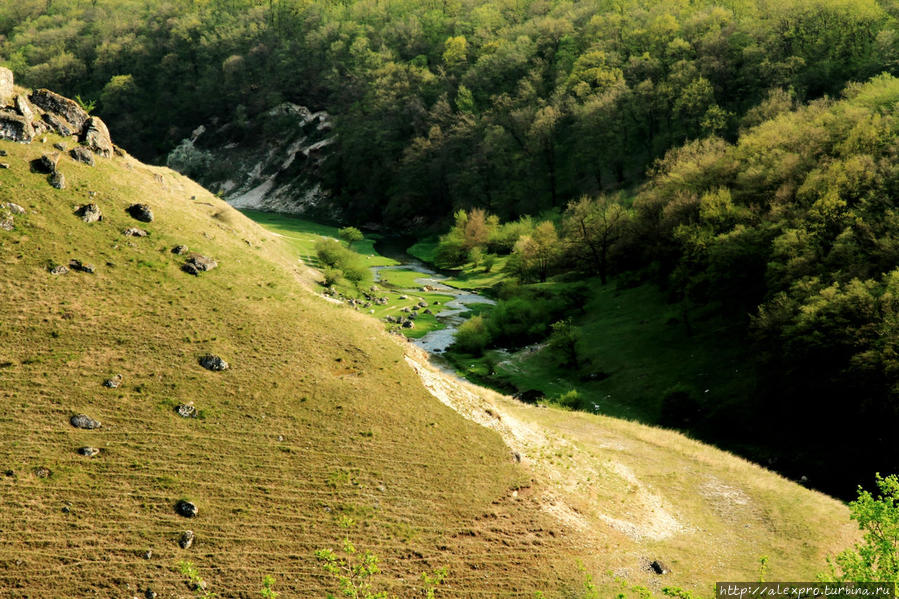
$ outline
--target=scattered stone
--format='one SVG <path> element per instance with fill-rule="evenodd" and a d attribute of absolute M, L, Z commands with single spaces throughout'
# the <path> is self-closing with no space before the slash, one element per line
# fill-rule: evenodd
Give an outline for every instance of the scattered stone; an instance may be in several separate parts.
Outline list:
<path fill-rule="evenodd" d="M 8 152 L 5 150 L 0 149 L 0 157 L 3 157 L 8 156 Z"/>
<path fill-rule="evenodd" d="M 58 265 L 50 268 L 49 271 L 51 275 L 59 275 L 68 273 L 70 269 L 64 265 Z"/>
<path fill-rule="evenodd" d="M 70 418 L 70 422 L 73 427 L 90 430 L 96 429 L 100 427 L 101 423 L 83 414 L 75 415 Z"/>
<path fill-rule="evenodd" d="M 28 102 L 26 98 L 22 95 L 17 95 L 15 99 L 15 106 L 18 113 L 23 117 L 31 123 L 34 119 L 34 112 Z"/>
<path fill-rule="evenodd" d="M 7 469 L 6 471 L 5 469 L 4 475 L 7 477 L 13 477 L 15 476 L 15 472 L 13 470 L 9 469 Z"/>
<path fill-rule="evenodd" d="M 42 116 L 43 121 L 52 129 L 64 137 L 68 137 L 74 134 L 75 132 L 74 126 L 65 119 L 54 113 L 50 112 L 45 112 Z M 42 143 L 46 143 L 46 138 L 42 138 Z"/>
<path fill-rule="evenodd" d="M 69 268 L 72 270 L 92 274 L 95 272 L 95 267 L 91 264 L 82 263 L 81 261 L 76 259 L 72 259 L 69 263 Z"/>
<path fill-rule="evenodd" d="M 421 301 L 416 305 L 421 308 L 427 308 L 428 306 L 427 302 L 423 301 Z"/>
<path fill-rule="evenodd" d="M 63 505 L 63 507 L 61 509 L 62 512 L 66 514 L 69 514 L 71 511 L 71 507 L 68 505 Z"/>
<path fill-rule="evenodd" d="M 61 152 L 65 152 L 67 148 L 66 145 L 59 142 L 53 143 L 53 147 Z"/>
<path fill-rule="evenodd" d="M 51 470 L 43 466 L 34 469 L 34 473 L 36 477 L 44 479 L 49 478 L 52 474 Z"/>
<path fill-rule="evenodd" d="M 92 457 L 100 453 L 100 451 L 98 448 L 87 446 L 78 449 L 77 452 L 81 455 L 87 457 Z"/>
<path fill-rule="evenodd" d="M 32 162 L 34 169 L 38 172 L 47 174 L 51 174 L 57 171 L 58 163 L 61 155 L 57 152 L 57 153 L 44 154 L 38 159 Z"/>
<path fill-rule="evenodd" d="M 147 588 L 144 593 L 145 599 L 156 599 L 157 597 L 157 593 L 152 590 L 151 588 Z"/>
<path fill-rule="evenodd" d="M 432 315 L 433 313 L 430 309 L 426 309 L 422 311 L 424 312 L 423 313 L 428 315 Z"/>
<path fill-rule="evenodd" d="M 147 560 L 151 559 L 153 555 L 153 554 L 152 550 L 148 550 L 143 554 L 143 558 Z"/>
<path fill-rule="evenodd" d="M 405 295 L 400 295 L 399 298 L 401 300 L 406 300 L 409 298 Z"/>
<path fill-rule="evenodd" d="M 80 132 L 90 117 L 76 102 L 60 95 L 45 89 L 40 89 L 35 91 L 31 94 L 30 99 L 33 104 L 46 111 L 58 115 L 73 125 L 76 131 Z M 71 135 L 73 133 L 63 134 L 63 136 Z"/>
<path fill-rule="evenodd" d="M 91 223 L 101 221 L 103 217 L 98 205 L 93 203 L 81 205 L 75 212 L 75 215 L 79 216 L 85 223 Z"/>
<path fill-rule="evenodd" d="M 658 575 L 662 575 L 670 573 L 670 569 L 663 563 L 657 560 L 655 560 L 650 563 L 650 570 Z"/>
<path fill-rule="evenodd" d="M 175 509 L 176 513 L 184 517 L 188 518 L 192 518 L 197 516 L 198 510 L 197 506 L 193 503 L 189 501 L 185 500 L 181 500 L 176 504 Z"/>
<path fill-rule="evenodd" d="M 181 535 L 179 539 L 179 546 L 183 549 L 188 549 L 192 546 L 195 539 L 195 535 L 193 531 L 189 530 L 185 530 Z"/>
<path fill-rule="evenodd" d="M 414 305 L 413 307 L 412 305 L 412 310 L 417 311 L 421 309 L 419 305 Z"/>
<path fill-rule="evenodd" d="M 87 148 L 83 146 L 79 146 L 72 149 L 69 153 L 72 158 L 77 161 L 88 165 L 89 166 L 95 166 L 94 154 Z"/>
<path fill-rule="evenodd" d="M 23 215 L 26 213 L 25 209 L 21 206 L 17 204 L 10 202 L 4 204 L 5 208 L 15 215 Z"/>
<path fill-rule="evenodd" d="M 190 402 L 186 404 L 181 404 L 176 407 L 175 410 L 178 415 L 184 418 L 198 418 L 198 412 L 192 402 Z"/>
<path fill-rule="evenodd" d="M 407 329 L 411 329 L 415 327 L 415 323 L 411 320 L 406 320 L 408 321 L 403 322 L 402 327 Z"/>
<path fill-rule="evenodd" d="M 217 263 L 214 259 L 194 253 L 182 267 L 182 270 L 188 273 L 196 276 L 201 272 L 209 271 L 217 267 Z"/>
<path fill-rule="evenodd" d="M 145 204 L 132 204 L 127 210 L 128 214 L 133 218 L 139 221 L 148 223 L 153 221 L 153 215 L 149 206 Z"/>
<path fill-rule="evenodd" d="M 14 219 L 11 216 L 0 219 L 0 230 L 8 231 L 12 231 L 14 228 Z"/>
<path fill-rule="evenodd" d="M 0 111 L 0 139 L 26 143 L 30 143 L 34 139 L 35 131 L 29 119 L 9 111 Z"/>
<path fill-rule="evenodd" d="M 8 170 L 10 167 L 9 163 L 0 163 L 0 169 Z"/>
<path fill-rule="evenodd" d="M 229 368 L 229 364 L 219 356 L 211 354 L 203 355 L 198 359 L 198 363 L 204 368 L 211 371 L 222 371 Z"/>
<path fill-rule="evenodd" d="M 148 237 L 148 232 L 142 229 L 134 227 L 130 227 L 123 231 L 123 235 L 133 237 Z"/>
<path fill-rule="evenodd" d="M 189 251 L 187 246 L 183 245 L 176 245 L 170 252 L 176 255 L 181 255 L 185 254 Z"/>
<path fill-rule="evenodd" d="M 66 188 L 66 180 L 64 174 L 58 171 L 56 171 L 50 175 L 49 180 L 50 185 L 56 189 L 60 189 L 61 190 Z"/>
<path fill-rule="evenodd" d="M 106 125 L 99 117 L 90 117 L 85 124 L 81 141 L 86 144 L 88 148 L 97 154 L 107 158 L 111 157 L 115 149 L 111 139 L 110 134 Z"/>
<path fill-rule="evenodd" d="M 9 69 L 4 67 L 0 67 L 0 105 L 7 105 L 13 100 L 14 88 L 14 79 L 13 72 Z"/>
<path fill-rule="evenodd" d="M 104 381 L 103 386 L 112 389 L 119 388 L 123 381 L 123 375 L 119 374 L 115 374 L 114 376 Z"/>

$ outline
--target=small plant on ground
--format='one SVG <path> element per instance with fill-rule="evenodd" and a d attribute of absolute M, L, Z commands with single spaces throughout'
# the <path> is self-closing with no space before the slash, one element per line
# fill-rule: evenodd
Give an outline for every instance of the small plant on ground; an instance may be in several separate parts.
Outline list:
<path fill-rule="evenodd" d="M 315 556 L 322 564 L 323 569 L 337 579 L 343 596 L 353 599 L 388 599 L 387 591 L 374 592 L 371 578 L 380 572 L 378 565 L 378 557 L 366 550 L 361 556 L 349 538 L 345 538 L 343 545 L 343 555 L 341 556 L 329 549 L 320 550 L 315 552 Z"/>
<path fill-rule="evenodd" d="M 268 575 L 263 578 L 263 585 L 260 594 L 264 599 L 276 599 L 280 595 L 272 589 L 275 581 L 275 580 L 272 576 Z"/>
<path fill-rule="evenodd" d="M 214 599 L 217 595 L 207 590 L 207 584 L 200 575 L 196 566 L 189 561 L 180 561 L 178 564 L 181 574 L 188 578 L 188 585 L 198 599 Z"/>
<path fill-rule="evenodd" d="M 422 578 L 425 586 L 424 588 L 424 592 L 426 599 L 434 599 L 436 595 L 437 587 L 443 583 L 447 576 L 448 572 L 447 568 L 443 567 L 434 571 L 432 574 L 423 573 Z"/>

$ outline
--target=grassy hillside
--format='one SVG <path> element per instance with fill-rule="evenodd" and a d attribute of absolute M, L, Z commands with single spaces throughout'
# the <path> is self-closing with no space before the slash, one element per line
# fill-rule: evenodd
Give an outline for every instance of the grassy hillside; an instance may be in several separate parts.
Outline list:
<path fill-rule="evenodd" d="M 809 578 L 824 567 L 824 557 L 852 539 L 845 507 L 721 452 L 666 432 L 620 421 L 527 407 L 478 389 L 463 387 L 417 363 L 418 374 L 403 357 L 414 350 L 386 334 L 376 320 L 311 294 L 314 275 L 298 260 L 299 248 L 265 230 L 185 178 L 126 158 L 100 159 L 93 169 L 62 158 L 69 189 L 58 192 L 28 166 L 60 138 L 50 136 L 45 145 L 0 143 L 11 169 L 0 171 L 0 201 L 24 206 L 13 231 L 0 233 L 0 351 L 1 441 L 4 474 L 0 479 L 0 587 L 14 597 L 132 596 L 150 587 L 162 597 L 190 596 L 177 563 L 192 561 L 213 591 L 224 597 L 255 597 L 264 575 L 272 575 L 282 597 L 316 597 L 338 588 L 312 557 L 317 549 L 339 549 L 344 536 L 383 559 L 375 585 L 407 598 L 421 593 L 421 574 L 447 566 L 449 575 L 438 597 L 576 596 L 583 587 L 576 563 L 581 559 L 606 596 L 616 587 L 613 574 L 635 583 L 680 585 L 704 591 L 714 579 L 753 578 L 758 555 L 776 555 L 772 575 L 795 579 Z M 218 268 L 195 277 L 180 270 L 185 258 L 170 252 L 179 243 L 218 261 Z M 75 259 L 95 265 L 95 273 L 50 274 L 49 267 Z M 156 220 L 144 225 L 129 217 L 125 209 L 136 200 L 151 205 Z M 86 225 L 73 212 L 89 200 L 99 204 L 104 220 Z M 213 373 L 197 365 L 205 353 L 220 354 L 232 367 Z M 645 569 L 646 558 L 669 561 L 674 573 L 659 579 Z M 103 423 L 96 431 L 73 428 L 69 417 L 83 413 Z M 173 509 L 181 498 L 196 502 L 200 514 L 188 521 Z M 193 401 L 200 418 L 181 418 L 173 408 Z M 197 534 L 193 548 L 180 549 L 177 538 L 188 528 Z M 132 225 L 147 229 L 148 238 L 124 237 L 121 232 Z M 124 376 L 121 388 L 106 389 L 102 382 L 116 373 Z M 518 437 L 483 426 L 498 420 L 509 425 Z M 76 453 L 84 445 L 101 450 L 91 459 Z M 469 399 L 463 406 L 449 400 L 461 394 Z"/>

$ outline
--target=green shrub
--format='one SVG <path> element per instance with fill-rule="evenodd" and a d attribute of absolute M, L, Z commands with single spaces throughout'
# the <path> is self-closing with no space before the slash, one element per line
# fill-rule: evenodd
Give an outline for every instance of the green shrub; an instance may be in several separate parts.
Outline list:
<path fill-rule="evenodd" d="M 462 352 L 478 355 L 482 354 L 484 350 L 490 341 L 490 337 L 485 320 L 482 316 L 478 315 L 466 321 L 457 329 L 454 339 L 454 348 Z"/>
<path fill-rule="evenodd" d="M 572 409 L 576 409 L 580 407 L 581 399 L 579 392 L 574 389 L 550 399 L 552 402 L 562 407 Z"/>
<path fill-rule="evenodd" d="M 338 269 L 331 266 L 325 266 L 321 271 L 324 278 L 324 285 L 329 288 L 339 282 L 343 275 L 343 273 Z"/>

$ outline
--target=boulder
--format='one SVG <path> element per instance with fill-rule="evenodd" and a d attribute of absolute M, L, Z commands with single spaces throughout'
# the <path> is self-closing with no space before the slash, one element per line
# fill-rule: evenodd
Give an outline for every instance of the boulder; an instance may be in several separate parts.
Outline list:
<path fill-rule="evenodd" d="M 154 219 L 152 211 L 147 204 L 132 204 L 127 210 L 128 214 L 133 218 L 141 222 L 149 223 Z"/>
<path fill-rule="evenodd" d="M 661 575 L 666 574 L 670 572 L 670 570 L 665 564 L 658 560 L 655 560 L 650 563 L 650 570 L 657 575 Z"/>
<path fill-rule="evenodd" d="M 145 599 L 157 599 L 157 593 L 150 588 L 148 587 L 145 591 L 144 595 Z"/>
<path fill-rule="evenodd" d="M 178 415 L 184 418 L 197 418 L 198 412 L 192 402 L 185 404 L 181 404 L 176 407 L 175 410 Z"/>
<path fill-rule="evenodd" d="M 34 139 L 35 131 L 30 120 L 22 116 L 9 111 L 0 111 L 0 139 L 26 143 L 30 143 Z"/>
<path fill-rule="evenodd" d="M 69 268 L 74 271 L 84 272 L 85 273 L 92 274 L 96 271 L 94 265 L 86 263 L 82 263 L 81 261 L 76 259 L 72 259 L 69 263 Z"/>
<path fill-rule="evenodd" d="M 48 180 L 50 184 L 53 188 L 61 190 L 66 188 L 66 180 L 64 174 L 59 171 L 55 171 L 50 175 Z"/>
<path fill-rule="evenodd" d="M 7 170 L 10 168 L 10 164 L 8 163 L 0 163 L 0 168 Z"/>
<path fill-rule="evenodd" d="M 14 220 L 12 216 L 5 217 L 0 217 L 0 230 L 8 231 L 12 231 L 14 228 Z"/>
<path fill-rule="evenodd" d="M 61 152 L 65 152 L 67 148 L 68 147 L 64 144 L 59 142 L 57 142 L 53 144 L 54 149 L 58 150 Z"/>
<path fill-rule="evenodd" d="M 16 111 L 30 123 L 34 121 L 34 112 L 27 100 L 23 95 L 16 95 L 15 102 Z"/>
<path fill-rule="evenodd" d="M 71 417 L 70 422 L 73 427 L 90 430 L 96 429 L 100 427 L 101 423 L 83 414 L 79 414 Z"/>
<path fill-rule="evenodd" d="M 92 457 L 99 454 L 101 452 L 98 448 L 87 446 L 78 449 L 77 452 L 81 455 L 87 457 Z"/>
<path fill-rule="evenodd" d="M 10 202 L 6 202 L 3 206 L 10 212 L 15 215 L 23 215 L 26 213 L 25 209 L 21 206 L 17 204 Z"/>
<path fill-rule="evenodd" d="M 49 267 L 49 271 L 51 275 L 59 275 L 68 273 L 70 269 L 64 265 L 57 265 L 50 268 Z"/>
<path fill-rule="evenodd" d="M 49 128 L 57 132 L 60 136 L 68 137 L 74 134 L 76 130 L 73 125 L 63 118 L 58 115 L 51 112 L 45 112 L 42 116 L 43 121 L 49 126 Z"/>
<path fill-rule="evenodd" d="M 428 306 L 427 302 L 423 301 L 419 301 L 417 305 L 421 308 L 425 308 Z"/>
<path fill-rule="evenodd" d="M 76 102 L 60 95 L 45 89 L 40 89 L 33 92 L 30 97 L 31 102 L 48 113 L 52 113 L 61 117 L 73 125 L 76 132 L 80 132 L 90 117 Z"/>
<path fill-rule="evenodd" d="M 188 273 L 196 276 L 201 272 L 209 271 L 217 267 L 217 263 L 215 260 L 198 254 L 193 254 L 183 266 L 181 269 Z"/>
<path fill-rule="evenodd" d="M 208 355 L 201 356 L 198 360 L 199 365 L 208 370 L 213 371 L 222 371 L 229 368 L 229 364 L 219 356 L 211 354 L 206 354 Z"/>
<path fill-rule="evenodd" d="M 415 323 L 410 320 L 406 320 L 408 321 L 403 322 L 402 327 L 407 329 L 411 329 L 415 327 Z"/>
<path fill-rule="evenodd" d="M 183 549 L 188 549 L 192 546 L 195 539 L 195 535 L 193 531 L 189 530 L 185 530 L 181 535 L 178 542 L 180 547 Z"/>
<path fill-rule="evenodd" d="M 115 389 L 120 387 L 123 381 L 123 375 L 117 374 L 112 377 L 104 381 L 103 386 L 107 388 Z"/>
<path fill-rule="evenodd" d="M 187 518 L 191 518 L 196 517 L 198 513 L 198 509 L 196 505 L 190 501 L 184 500 L 180 500 L 175 506 L 175 510 L 177 514 Z"/>
<path fill-rule="evenodd" d="M 175 254 L 176 255 L 181 255 L 185 254 L 189 251 L 187 246 L 183 245 L 178 245 L 173 248 L 172 247 L 171 253 Z"/>
<path fill-rule="evenodd" d="M 52 475 L 52 471 L 46 467 L 42 466 L 34 469 L 34 473 L 36 477 L 44 479 L 48 478 Z"/>
<path fill-rule="evenodd" d="M 135 227 L 131 227 L 123 230 L 123 235 L 131 237 L 146 237 L 149 235 L 147 231 Z"/>
<path fill-rule="evenodd" d="M 80 217 L 85 223 L 91 223 L 101 221 L 103 217 L 98 205 L 93 203 L 82 205 L 75 211 L 75 215 Z"/>
<path fill-rule="evenodd" d="M 58 164 L 61 156 L 58 152 L 43 154 L 41 157 L 33 161 L 32 165 L 35 171 L 47 174 L 51 174 L 57 171 Z"/>
<path fill-rule="evenodd" d="M 0 67 L 0 105 L 6 105 L 12 103 L 14 92 L 14 79 L 13 72 L 9 69 L 4 67 Z"/>
<path fill-rule="evenodd" d="M 89 149 L 83 146 L 77 146 L 69 152 L 70 156 L 75 160 L 83 163 L 89 166 L 94 166 L 95 162 L 93 154 Z"/>
<path fill-rule="evenodd" d="M 99 155 L 109 158 L 113 155 L 114 147 L 107 127 L 103 121 L 97 117 L 90 117 L 85 124 L 81 140 L 88 148 Z"/>

